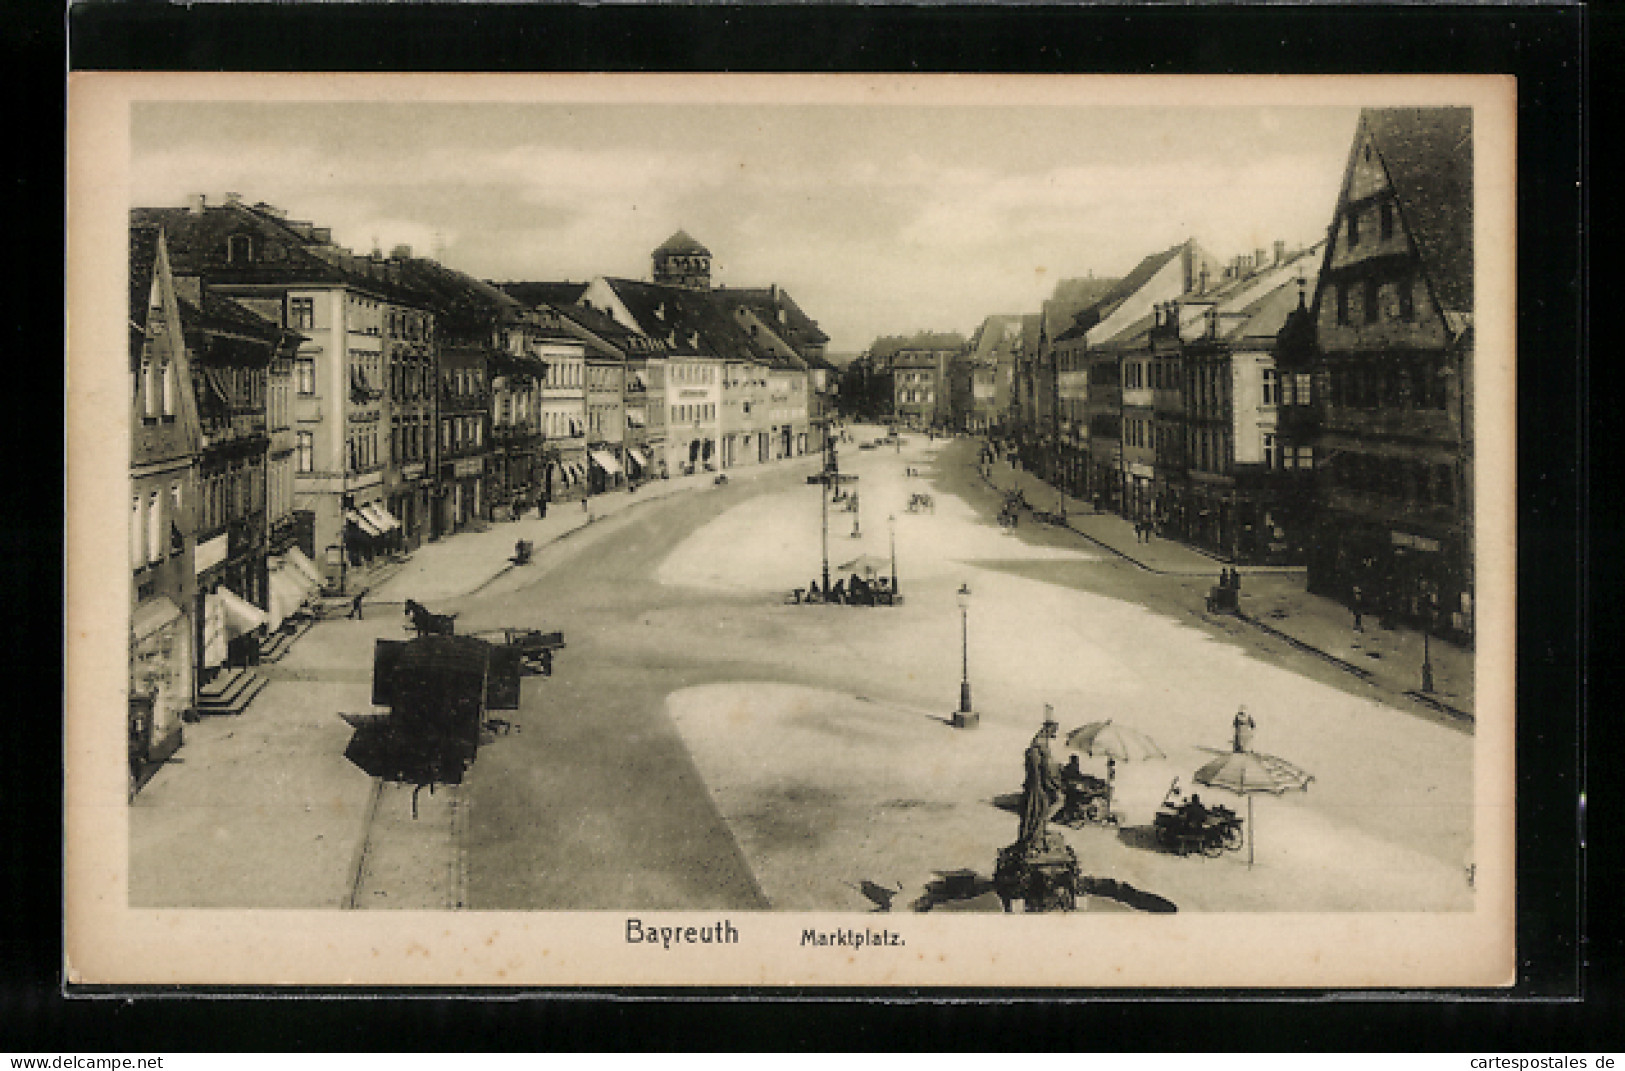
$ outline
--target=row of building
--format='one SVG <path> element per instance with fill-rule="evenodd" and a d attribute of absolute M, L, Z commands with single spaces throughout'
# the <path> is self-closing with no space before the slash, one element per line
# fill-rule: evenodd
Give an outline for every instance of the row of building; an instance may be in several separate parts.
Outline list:
<path fill-rule="evenodd" d="M 987 317 L 965 347 L 917 350 L 861 359 L 862 374 L 890 373 L 897 420 L 990 434 L 1008 443 L 1016 460 L 1057 487 L 1235 563 L 1306 563 L 1310 590 L 1464 639 L 1473 636 L 1473 364 L 1472 143 L 1469 109 L 1398 108 L 1363 111 L 1324 241 L 1292 251 L 1283 242 L 1220 262 L 1192 239 L 1147 257 L 1122 279 L 1070 279 L 1037 314 Z"/>
<path fill-rule="evenodd" d="M 681 231 L 652 253 L 653 281 L 600 277 L 587 282 L 487 282 L 397 247 L 391 254 L 358 255 L 334 243 L 329 230 L 229 194 L 221 204 L 197 196 L 184 208 L 135 208 L 129 229 L 131 422 L 132 752 L 160 762 L 173 749 L 206 684 L 222 667 L 247 661 L 311 595 L 362 591 L 386 564 L 422 544 L 504 516 L 650 479 L 773 462 L 822 450 L 834 386 L 823 332 L 780 287 L 733 289 L 711 286 L 709 251 Z"/>

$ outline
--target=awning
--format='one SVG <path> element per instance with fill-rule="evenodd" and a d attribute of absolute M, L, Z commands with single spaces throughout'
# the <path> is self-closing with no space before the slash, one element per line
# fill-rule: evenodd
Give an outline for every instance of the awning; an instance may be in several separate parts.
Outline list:
<path fill-rule="evenodd" d="M 297 571 L 290 565 L 269 573 L 269 600 L 268 623 L 271 629 L 279 628 L 286 619 L 301 608 L 307 598 L 307 592 Z"/>
<path fill-rule="evenodd" d="M 627 450 L 630 457 L 641 467 L 647 468 L 649 463 L 647 457 L 641 449 L 634 447 L 629 447 Z"/>
<path fill-rule="evenodd" d="M 204 369 L 205 379 L 212 393 L 221 405 L 229 408 L 231 404 L 231 394 L 225 371 L 221 369 L 209 367 Z"/>
<path fill-rule="evenodd" d="M 571 481 L 568 471 L 562 463 L 554 462 L 551 467 L 554 473 L 554 479 L 556 484 L 561 484 L 565 487 L 569 486 Z"/>
<path fill-rule="evenodd" d="M 577 481 L 581 481 L 586 479 L 586 474 L 584 466 L 576 463 L 571 463 L 569 467 L 574 476 Z"/>
<path fill-rule="evenodd" d="M 285 561 L 292 565 L 309 583 L 309 588 L 320 588 L 324 582 L 321 572 L 307 556 L 297 547 L 292 547 L 284 555 Z"/>
<path fill-rule="evenodd" d="M 370 503 L 360 507 L 359 511 L 370 520 L 382 533 L 401 528 L 400 524 L 382 503 Z"/>
<path fill-rule="evenodd" d="M 182 616 L 182 611 L 169 597 L 160 595 L 144 602 L 136 608 L 132 615 L 131 630 L 133 640 L 138 642 L 156 633 Z"/>
<path fill-rule="evenodd" d="M 345 519 L 350 523 L 361 529 L 367 535 L 375 538 L 383 535 L 383 531 L 369 518 L 365 514 L 353 509 L 345 510 Z"/>
<path fill-rule="evenodd" d="M 592 450 L 589 454 L 593 462 L 610 475 L 619 475 L 622 470 L 620 463 L 614 456 L 606 451 Z"/>
<path fill-rule="evenodd" d="M 207 598 L 218 600 L 224 633 L 228 640 L 244 635 L 268 623 L 268 616 L 265 611 L 255 606 L 226 588 L 222 587 Z"/>

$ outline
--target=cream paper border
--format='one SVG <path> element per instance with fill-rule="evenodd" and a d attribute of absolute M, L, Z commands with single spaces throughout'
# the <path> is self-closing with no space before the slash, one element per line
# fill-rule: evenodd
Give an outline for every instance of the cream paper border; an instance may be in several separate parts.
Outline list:
<path fill-rule="evenodd" d="M 65 875 L 65 974 L 70 984 L 605 986 L 1416 987 L 1503 986 L 1514 981 L 1515 207 L 1515 79 L 1505 76 L 1352 77 L 1172 76 L 377 75 L 78 73 L 69 76 L 69 112 Z M 1035 105 L 1471 105 L 1475 111 L 1477 681 L 1475 910 L 1458 913 L 1075 915 L 658 913 L 661 924 L 711 925 L 724 915 L 741 931 L 740 944 L 660 948 L 625 943 L 626 912 L 445 913 L 308 911 L 132 910 L 126 906 L 127 814 L 124 745 L 129 580 L 122 551 L 128 451 L 125 316 L 130 107 L 134 101 L 219 99 L 659 103 Z M 904 948 L 801 948 L 806 928 L 884 927 L 904 936 Z"/>

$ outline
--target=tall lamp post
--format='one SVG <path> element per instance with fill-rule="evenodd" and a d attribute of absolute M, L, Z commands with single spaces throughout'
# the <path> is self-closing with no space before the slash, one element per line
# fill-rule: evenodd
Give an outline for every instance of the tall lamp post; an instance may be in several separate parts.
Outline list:
<path fill-rule="evenodd" d="M 978 724 L 979 716 L 972 711 L 971 688 L 968 676 L 968 608 L 972 591 L 963 583 L 956 595 L 962 618 L 962 676 L 959 708 L 952 717 L 952 725 L 957 728 L 972 728 Z"/>
<path fill-rule="evenodd" d="M 895 539 L 895 515 L 888 515 L 888 522 L 890 538 L 891 576 L 891 590 L 894 597 L 898 592 L 898 584 Z"/>
<path fill-rule="evenodd" d="M 822 590 L 826 599 L 830 591 L 829 557 L 828 550 L 828 508 L 829 490 L 831 482 L 831 473 L 826 473 L 820 481 L 822 524 L 821 535 L 822 557 Z"/>

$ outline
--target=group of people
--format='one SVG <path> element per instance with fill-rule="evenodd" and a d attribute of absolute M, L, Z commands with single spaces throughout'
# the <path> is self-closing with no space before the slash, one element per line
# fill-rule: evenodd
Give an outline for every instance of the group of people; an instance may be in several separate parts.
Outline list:
<path fill-rule="evenodd" d="M 1098 785 L 1098 780 L 1083 772 L 1078 754 L 1072 755 L 1064 767 L 1055 764 L 1049 743 L 1058 736 L 1059 724 L 1053 717 L 1053 708 L 1046 703 L 1044 722 L 1024 753 L 1025 772 L 1018 842 L 1029 850 L 1042 847 L 1048 822 L 1069 799 L 1077 799 Z M 1196 792 L 1185 798 L 1182 792 L 1179 777 L 1175 777 L 1163 801 L 1163 806 L 1177 812 L 1189 828 L 1200 828 L 1207 822 L 1210 812 Z M 1238 753 L 1249 751 L 1257 723 L 1242 705 L 1233 719 L 1233 750 Z M 1109 814 L 1116 778 L 1116 759 L 1108 756 L 1105 781 L 1106 805 Z"/>
<path fill-rule="evenodd" d="M 876 605 L 881 596 L 889 596 L 895 593 L 888 578 L 881 577 L 868 582 L 854 572 L 847 581 L 836 579 L 826 591 L 821 588 L 816 578 L 806 587 L 803 602 L 824 602 L 848 605 Z"/>
<path fill-rule="evenodd" d="M 1241 586 L 1241 578 L 1239 570 L 1226 567 L 1221 569 L 1218 585 L 1221 590 L 1231 590 L 1239 593 Z"/>

